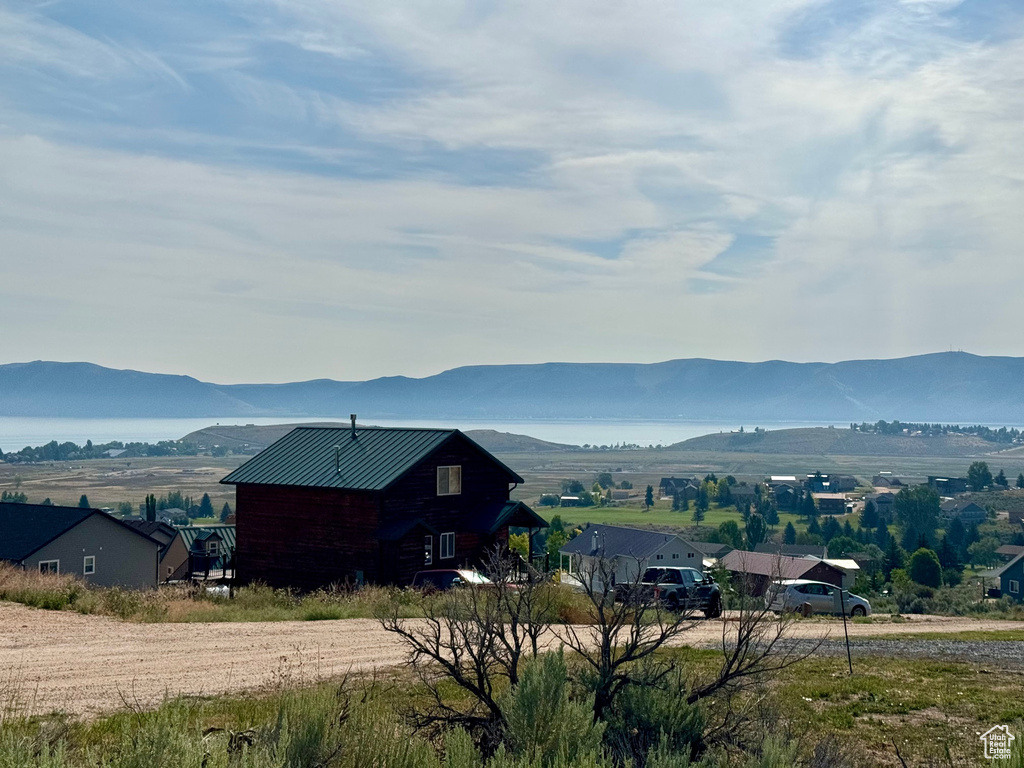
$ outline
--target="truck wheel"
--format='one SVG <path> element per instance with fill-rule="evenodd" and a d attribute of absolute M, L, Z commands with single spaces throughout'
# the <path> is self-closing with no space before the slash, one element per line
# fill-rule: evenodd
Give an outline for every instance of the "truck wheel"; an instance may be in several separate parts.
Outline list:
<path fill-rule="evenodd" d="M 706 618 L 711 619 L 717 618 L 721 616 L 722 612 L 721 600 L 719 595 L 713 595 L 704 611 Z"/>
<path fill-rule="evenodd" d="M 672 592 L 669 596 L 667 600 L 668 608 L 672 611 L 678 611 L 680 607 L 680 603 L 678 594 Z"/>

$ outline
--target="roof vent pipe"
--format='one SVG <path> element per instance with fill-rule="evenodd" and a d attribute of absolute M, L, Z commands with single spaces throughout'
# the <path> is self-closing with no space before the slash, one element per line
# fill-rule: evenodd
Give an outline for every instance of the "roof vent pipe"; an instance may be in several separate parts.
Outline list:
<path fill-rule="evenodd" d="M 356 414 L 350 414 L 351 424 L 351 438 L 356 440 Z"/>
<path fill-rule="evenodd" d="M 341 469 L 340 464 L 340 458 L 341 446 L 337 444 L 334 448 L 335 453 L 336 473 L 340 473 Z"/>

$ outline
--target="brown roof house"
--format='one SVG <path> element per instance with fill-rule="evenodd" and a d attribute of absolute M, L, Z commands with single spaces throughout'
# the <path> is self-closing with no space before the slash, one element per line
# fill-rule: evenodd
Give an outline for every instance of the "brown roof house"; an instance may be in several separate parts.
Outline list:
<path fill-rule="evenodd" d="M 526 505 L 509 499 L 510 489 L 524 480 L 459 430 L 357 427 L 353 415 L 351 427 L 298 427 L 238 468 L 220 482 L 236 486 L 237 542 L 235 564 L 239 580 L 310 589 L 337 582 L 409 584 L 418 570 L 479 565 L 490 548 L 507 546 L 509 527 L 537 529 L 548 524 Z"/>
<path fill-rule="evenodd" d="M 734 550 L 726 555 L 721 561 L 721 565 L 732 574 L 734 587 L 741 589 L 748 595 L 763 596 L 772 580 L 797 579 L 807 579 L 842 586 L 844 575 L 842 570 L 819 559 L 808 557 L 791 557 L 773 554 Z"/>

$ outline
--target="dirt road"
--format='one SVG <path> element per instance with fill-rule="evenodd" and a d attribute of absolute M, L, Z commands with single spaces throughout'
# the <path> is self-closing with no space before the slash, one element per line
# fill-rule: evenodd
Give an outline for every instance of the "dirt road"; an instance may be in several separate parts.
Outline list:
<path fill-rule="evenodd" d="M 44 713 L 56 710 L 87 716 L 122 708 L 126 701 L 149 708 L 165 697 L 179 694 L 212 695 L 311 682 L 346 673 L 396 665 L 404 660 L 401 646 L 373 620 L 298 622 L 181 624 L 136 624 L 103 617 L 40 610 L 0 602 L 0 715 L 11 706 L 24 713 Z M 903 624 L 850 624 L 851 636 L 1024 628 L 1021 623 L 916 616 Z M 842 624 L 834 619 L 796 623 L 793 634 L 800 637 L 842 637 Z M 686 645 L 709 645 L 721 640 L 720 622 L 701 622 L 684 636 Z"/>

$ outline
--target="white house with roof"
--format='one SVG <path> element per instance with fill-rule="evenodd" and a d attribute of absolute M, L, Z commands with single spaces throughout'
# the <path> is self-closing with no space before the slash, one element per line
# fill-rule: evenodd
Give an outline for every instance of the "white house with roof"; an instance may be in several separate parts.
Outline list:
<path fill-rule="evenodd" d="M 627 584 L 635 581 L 646 568 L 656 566 L 689 567 L 703 573 L 703 554 L 680 535 L 675 533 L 606 525 L 591 525 L 560 549 L 563 582 L 578 583 L 581 577 L 594 578 L 600 571 L 599 564 L 602 558 L 612 564 L 614 584 Z"/>

